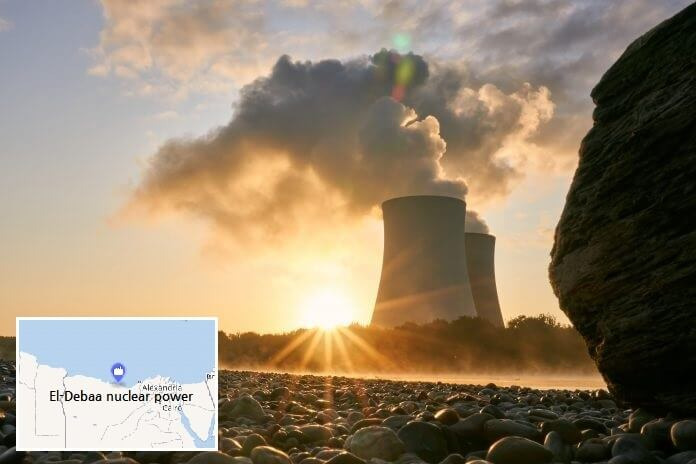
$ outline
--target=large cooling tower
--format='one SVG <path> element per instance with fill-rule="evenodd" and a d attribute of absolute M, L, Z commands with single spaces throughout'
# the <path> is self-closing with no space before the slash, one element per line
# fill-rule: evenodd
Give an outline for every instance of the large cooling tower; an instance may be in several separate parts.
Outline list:
<path fill-rule="evenodd" d="M 411 196 L 391 199 L 382 204 L 384 224 L 384 252 L 381 278 L 375 307 L 372 318 L 372 324 L 389 327 L 401 325 L 406 322 L 425 323 L 438 318 L 452 320 L 462 316 L 476 317 L 476 312 L 467 270 L 465 227 L 466 203 L 459 199 L 440 196 Z"/>
<path fill-rule="evenodd" d="M 499 327 L 503 328 L 504 324 L 499 304 L 495 278 L 494 256 L 495 248 L 495 236 L 481 233 L 466 233 L 466 247 L 468 270 L 471 288 L 478 316 L 489 321 Z"/>

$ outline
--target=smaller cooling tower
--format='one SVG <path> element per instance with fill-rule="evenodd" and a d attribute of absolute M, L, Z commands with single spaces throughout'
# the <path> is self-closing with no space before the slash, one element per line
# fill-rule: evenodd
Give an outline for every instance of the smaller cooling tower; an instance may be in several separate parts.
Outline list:
<path fill-rule="evenodd" d="M 464 316 L 476 317 L 476 311 L 470 286 L 467 265 L 465 231 L 466 203 L 460 199 L 441 196 L 409 196 L 387 200 L 382 205 L 384 224 L 384 250 L 382 271 L 376 303 L 371 324 L 389 327 L 397 326 L 407 322 L 424 323 L 437 319 L 451 320 Z"/>
<path fill-rule="evenodd" d="M 466 257 L 471 288 L 478 316 L 488 320 L 496 326 L 503 328 L 504 324 L 499 304 L 495 276 L 494 258 L 495 246 L 495 236 L 481 233 L 466 233 Z"/>

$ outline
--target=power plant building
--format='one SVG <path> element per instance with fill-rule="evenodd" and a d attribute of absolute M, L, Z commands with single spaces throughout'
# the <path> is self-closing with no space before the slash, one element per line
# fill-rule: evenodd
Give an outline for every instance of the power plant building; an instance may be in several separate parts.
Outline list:
<path fill-rule="evenodd" d="M 409 196 L 387 200 L 382 205 L 384 224 L 384 250 L 382 272 L 371 324 L 393 328 L 407 322 L 424 323 L 437 319 L 453 320 L 463 316 L 484 318 L 499 326 L 504 325 L 498 302 L 494 271 L 494 237 L 486 234 L 465 233 L 466 205 L 462 199 L 442 196 Z"/>
<path fill-rule="evenodd" d="M 495 245 L 495 236 L 482 233 L 470 233 L 465 234 L 467 265 L 471 287 L 477 314 L 481 318 L 486 319 L 494 325 L 500 327 L 504 326 L 501 310 L 499 304 L 495 275 L 494 261 Z"/>

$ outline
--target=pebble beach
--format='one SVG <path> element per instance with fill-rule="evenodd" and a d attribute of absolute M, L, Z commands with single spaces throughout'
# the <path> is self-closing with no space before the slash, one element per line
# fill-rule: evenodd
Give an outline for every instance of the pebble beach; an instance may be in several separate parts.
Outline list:
<path fill-rule="evenodd" d="M 399 464 L 484 464 L 587 463 L 634 464 L 696 464 L 696 421 L 681 417 L 661 417 L 640 409 L 634 410 L 621 408 L 606 390 L 537 389 L 519 385 L 499 386 L 492 383 L 481 385 L 418 381 L 405 381 L 255 372 L 221 371 L 219 378 L 219 451 L 198 452 L 20 452 L 15 449 L 15 368 L 13 362 L 2 362 L 0 368 L 0 464 L 27 463 L 176 464 L 180 463 L 203 464 L 384 464 L 388 462 Z"/>

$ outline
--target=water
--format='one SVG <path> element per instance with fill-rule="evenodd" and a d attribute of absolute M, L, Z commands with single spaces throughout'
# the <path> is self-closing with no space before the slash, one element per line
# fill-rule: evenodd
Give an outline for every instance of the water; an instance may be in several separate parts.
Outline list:
<path fill-rule="evenodd" d="M 31 354 L 37 358 L 38 363 L 66 370 L 68 376 L 81 375 L 102 380 L 109 383 L 113 382 L 111 367 L 117 361 L 125 365 L 126 374 L 120 384 L 131 387 L 141 380 L 158 376 L 167 377 L 179 383 L 197 383 L 203 381 L 206 373 L 214 371 L 217 354 L 215 350 L 217 334 L 214 319 L 198 320 L 162 319 L 113 319 L 109 320 L 91 319 L 66 319 L 58 320 L 20 319 L 18 325 L 19 351 Z"/>
<path fill-rule="evenodd" d="M 492 382 L 498 386 L 506 387 L 514 385 L 539 389 L 593 390 L 607 387 L 605 382 L 599 373 L 591 374 L 559 373 L 535 374 L 513 373 L 378 373 L 310 372 L 288 372 L 292 374 L 324 376 L 343 376 L 358 379 L 380 379 L 402 381 L 425 382 L 438 382 L 458 384 L 464 384 L 485 385 Z M 286 372 L 249 368 L 243 369 L 239 367 L 228 367 L 232 369 L 238 369 L 262 372 Z"/>
<path fill-rule="evenodd" d="M 539 389 L 570 389 L 592 390 L 601 388 L 606 389 L 606 384 L 600 375 L 546 374 L 503 374 L 499 373 L 491 374 L 461 374 L 454 373 L 450 374 L 388 374 L 384 375 L 376 374 L 372 378 L 409 381 L 422 381 L 435 382 L 440 381 L 446 383 L 483 385 L 491 383 L 504 387 L 514 385 Z"/>
<path fill-rule="evenodd" d="M 216 416 L 212 415 L 208 431 L 207 439 L 205 441 L 200 439 L 196 433 L 192 429 L 188 417 L 180 410 L 180 414 L 182 421 L 182 423 L 185 429 L 193 439 L 195 444 L 196 448 L 214 448 L 215 426 L 215 417 Z"/>

